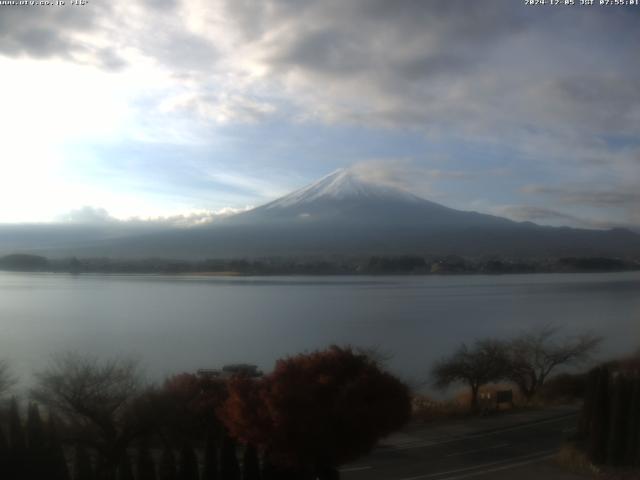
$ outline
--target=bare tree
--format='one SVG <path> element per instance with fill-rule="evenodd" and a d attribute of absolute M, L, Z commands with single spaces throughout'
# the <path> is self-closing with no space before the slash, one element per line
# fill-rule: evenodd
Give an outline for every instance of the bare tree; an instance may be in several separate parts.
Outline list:
<path fill-rule="evenodd" d="M 507 372 L 505 368 L 507 364 L 507 350 L 504 343 L 494 340 L 478 340 L 470 347 L 463 343 L 453 355 L 436 363 L 432 370 L 432 374 L 435 384 L 438 388 L 445 388 L 454 383 L 463 383 L 469 386 L 471 391 L 471 411 L 478 411 L 478 393 L 481 386 L 490 382 L 501 380 L 506 376 Z"/>
<path fill-rule="evenodd" d="M 16 383 L 16 379 L 11 373 L 8 362 L 5 360 L 0 360 L 0 397 L 9 391 Z"/>
<path fill-rule="evenodd" d="M 137 363 L 130 359 L 122 359 L 103 361 L 93 357 L 74 353 L 67 353 L 55 357 L 51 365 L 46 369 L 36 374 L 36 385 L 31 393 L 33 399 L 48 406 L 64 419 L 76 433 L 75 441 L 95 449 L 102 458 L 107 479 L 114 475 L 112 470 L 118 464 L 129 443 L 140 434 L 139 426 L 132 422 L 130 412 L 142 391 L 142 382 Z"/>
<path fill-rule="evenodd" d="M 508 378 L 517 386 L 524 397 L 529 400 L 534 396 L 549 376 L 553 370 L 561 366 L 568 366 L 580 364 L 589 360 L 602 341 L 601 337 L 586 333 L 576 337 L 557 339 L 559 329 L 550 325 L 539 329 L 525 333 L 511 340 L 508 345 L 509 360 L 508 365 Z"/>

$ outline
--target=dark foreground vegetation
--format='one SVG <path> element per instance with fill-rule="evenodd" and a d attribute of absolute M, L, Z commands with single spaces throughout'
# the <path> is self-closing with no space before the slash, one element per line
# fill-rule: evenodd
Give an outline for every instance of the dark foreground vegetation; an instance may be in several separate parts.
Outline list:
<path fill-rule="evenodd" d="M 587 379 L 587 388 L 576 441 L 578 445 L 586 454 L 593 464 L 615 467 L 640 467 L 640 354 L 619 361 L 609 362 L 591 370 Z"/>
<path fill-rule="evenodd" d="M 72 353 L 55 357 L 49 366 L 37 373 L 26 403 L 12 399 L 0 413 L 0 478 L 11 480 L 57 479 L 62 480 L 320 480 L 340 478 L 338 467 L 369 453 L 380 439 L 403 427 L 410 419 L 425 420 L 424 413 L 435 405 L 414 392 L 382 367 L 388 358 L 378 349 L 331 348 L 278 360 L 272 373 L 264 374 L 254 366 L 242 364 L 175 375 L 158 385 L 146 385 L 136 362 L 125 359 L 106 361 Z M 458 400 L 468 415 L 496 411 L 505 392 L 511 408 L 568 401 L 584 401 L 574 447 L 589 465 L 640 466 L 640 356 L 608 363 L 584 373 L 556 372 L 566 366 L 585 366 L 600 343 L 600 338 L 589 334 L 564 338 L 556 328 L 546 327 L 505 340 L 485 339 L 461 347 L 434 365 L 432 375 L 435 386 L 466 385 L 468 394 Z M 9 391 L 14 383 L 6 363 L 0 363 L 0 395 Z"/>
<path fill-rule="evenodd" d="M 0 423 L 0 476 L 6 480 L 66 479 L 83 480 L 173 480 L 338 479 L 338 466 L 369 452 L 380 438 L 403 426 L 409 420 L 411 407 L 408 388 L 367 355 L 348 348 L 332 347 L 326 350 L 279 360 L 271 374 L 263 375 L 251 366 L 233 366 L 221 371 L 176 374 L 157 387 L 144 387 L 136 363 L 126 360 L 105 362 L 73 354 L 61 355 L 46 369 L 37 374 L 25 415 L 17 401 L 12 400 Z M 7 388 L 12 381 L 4 364 L 0 370 L 1 387 Z M 40 406 L 50 412 L 43 421 Z"/>
<path fill-rule="evenodd" d="M 635 354 L 618 360 L 607 362 L 593 368 L 584 375 L 584 400 L 580 414 L 576 432 L 572 437 L 561 449 L 556 458 L 563 467 L 591 478 L 597 478 L 605 480 L 637 480 L 640 476 L 640 351 Z"/>
<path fill-rule="evenodd" d="M 525 259 L 492 257 L 466 258 L 455 256 L 375 256 L 366 258 L 350 257 L 297 258 L 275 257 L 256 259 L 208 259 L 200 261 L 191 261 L 154 258 L 142 259 L 84 258 L 49 259 L 42 256 L 26 254 L 12 254 L 0 258 L 0 270 L 39 272 L 89 273 L 211 274 L 270 275 L 338 275 L 373 274 L 498 274 L 576 272 L 612 272 L 640 270 L 640 260 L 631 258 L 577 257 Z"/>

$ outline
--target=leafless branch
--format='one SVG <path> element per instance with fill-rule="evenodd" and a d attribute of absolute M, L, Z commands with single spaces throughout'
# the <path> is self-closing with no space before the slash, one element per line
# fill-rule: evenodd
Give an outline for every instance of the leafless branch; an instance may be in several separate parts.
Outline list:
<path fill-rule="evenodd" d="M 527 332 L 513 339 L 509 344 L 509 377 L 519 388 L 526 398 L 531 398 L 544 383 L 552 371 L 562 366 L 578 365 L 587 362 L 600 345 L 602 338 L 590 333 L 585 333 L 576 337 L 558 338 L 559 328 L 551 326 L 546 326 L 539 329 Z"/>

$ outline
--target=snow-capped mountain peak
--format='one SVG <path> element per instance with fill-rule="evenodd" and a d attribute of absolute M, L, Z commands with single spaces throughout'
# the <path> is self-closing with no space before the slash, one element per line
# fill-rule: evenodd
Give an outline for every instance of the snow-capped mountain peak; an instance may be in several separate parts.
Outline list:
<path fill-rule="evenodd" d="M 386 199 L 418 202 L 423 200 L 411 193 L 400 188 L 369 181 L 349 169 L 339 169 L 322 178 L 314 183 L 293 192 L 264 206 L 265 209 L 289 208 L 298 205 L 300 206 L 318 201 L 333 200 L 373 199 L 380 200 Z"/>

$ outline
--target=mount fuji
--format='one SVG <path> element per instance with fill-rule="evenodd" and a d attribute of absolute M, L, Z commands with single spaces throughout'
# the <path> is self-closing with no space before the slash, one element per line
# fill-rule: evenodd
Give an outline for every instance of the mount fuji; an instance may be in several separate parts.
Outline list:
<path fill-rule="evenodd" d="M 419 197 L 401 188 L 368 180 L 352 170 L 342 169 L 334 172 L 309 185 L 264 205 L 232 217 L 228 221 L 235 224 L 270 223 L 305 226 L 320 225 L 327 228 L 356 226 L 383 229 L 392 226 L 398 228 L 419 228 L 464 227 L 486 225 L 502 225 L 515 223 L 502 218 L 470 212 L 455 210 Z"/>
<path fill-rule="evenodd" d="M 237 257 L 252 258 L 271 256 L 334 256 L 399 255 L 403 254 L 480 256 L 489 255 L 526 257 L 593 256 L 640 256 L 640 235 L 624 229 L 598 230 L 542 226 L 529 222 L 517 222 L 496 216 L 454 209 L 429 201 L 397 187 L 369 180 L 353 170 L 338 170 L 305 187 L 257 208 L 206 225 L 116 238 L 88 239 L 80 245 L 71 243 L 55 247 L 30 250 L 53 256 L 102 256 L 116 258 L 142 258 L 155 257 L 181 259 L 227 258 Z"/>

